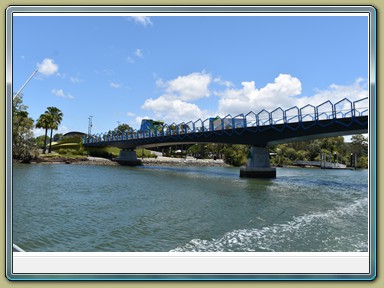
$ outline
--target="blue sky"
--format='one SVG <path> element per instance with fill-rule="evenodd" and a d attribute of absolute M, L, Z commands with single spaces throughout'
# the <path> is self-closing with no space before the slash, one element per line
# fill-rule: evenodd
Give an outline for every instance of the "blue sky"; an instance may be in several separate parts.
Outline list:
<path fill-rule="evenodd" d="M 36 119 L 50 106 L 58 107 L 63 112 L 64 116 L 58 132 L 80 131 L 87 132 L 89 115 L 93 116 L 92 132 L 99 133 L 114 129 L 120 123 L 127 123 L 134 128 L 139 128 L 142 117 L 179 123 L 218 115 L 237 114 L 266 109 L 270 111 L 280 106 L 285 109 L 295 105 L 301 107 L 309 103 L 318 104 L 328 100 L 335 102 L 347 97 L 353 100 L 368 96 L 368 17 L 346 16 L 150 16 L 143 15 L 139 17 L 118 16 L 14 16 L 13 21 L 13 91 L 17 92 L 34 70 L 39 67 L 39 71 L 23 90 L 23 102 L 27 105 L 31 118 Z M 35 130 L 36 135 L 42 135 L 42 130 Z"/>

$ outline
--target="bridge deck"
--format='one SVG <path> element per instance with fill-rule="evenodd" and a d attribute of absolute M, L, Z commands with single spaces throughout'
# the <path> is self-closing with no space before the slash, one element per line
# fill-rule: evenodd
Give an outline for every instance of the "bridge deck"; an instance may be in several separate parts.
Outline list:
<path fill-rule="evenodd" d="M 246 127 L 211 130 L 199 132 L 182 130 L 177 133 L 168 130 L 168 133 L 154 132 L 138 134 L 129 134 L 117 136 L 103 137 L 89 137 L 84 140 L 84 146 L 89 147 L 104 147 L 113 146 L 122 149 L 132 149 L 138 147 L 155 147 L 179 144 L 210 143 L 245 144 L 261 146 L 320 138 L 368 133 L 368 116 L 360 116 L 356 117 L 348 117 L 337 119 L 329 119 L 269 125 Z"/>

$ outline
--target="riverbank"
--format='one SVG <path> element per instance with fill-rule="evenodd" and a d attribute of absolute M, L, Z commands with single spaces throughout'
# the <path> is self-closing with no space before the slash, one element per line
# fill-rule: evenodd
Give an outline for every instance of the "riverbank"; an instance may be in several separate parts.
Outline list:
<path fill-rule="evenodd" d="M 25 161 L 13 160 L 13 163 L 37 164 L 67 164 L 90 165 L 107 165 L 105 166 L 119 165 L 119 164 L 111 160 L 105 158 L 95 157 L 89 157 L 85 156 L 81 157 L 72 156 L 66 157 L 67 156 L 53 155 L 55 156 L 50 155 L 50 156 L 41 156 L 34 159 L 28 160 L 30 161 Z"/>
<path fill-rule="evenodd" d="M 142 159 L 142 161 L 143 165 L 152 166 L 192 166 L 209 167 L 207 166 L 216 167 L 230 167 L 232 166 L 227 164 L 221 159 L 216 159 L 218 160 L 210 159 L 197 159 L 192 157 L 182 158 L 177 158 L 165 157 L 159 156 L 161 157 L 153 158 L 146 158 Z"/>
<path fill-rule="evenodd" d="M 188 156 L 187 158 L 176 158 L 159 156 L 156 158 L 138 158 L 144 166 L 177 166 L 181 167 L 184 166 L 207 167 L 232 167 L 231 165 L 227 164 L 221 159 L 213 160 L 215 159 L 197 159 L 193 157 Z M 106 158 L 86 156 L 69 156 L 69 157 L 57 155 L 51 155 L 47 156 L 44 156 L 33 159 L 28 162 L 26 161 L 22 161 L 14 160 L 14 163 L 49 164 L 62 164 L 85 165 L 114 166 L 121 165 L 117 162 Z M 286 165 L 284 166 L 280 166 L 278 167 L 291 168 L 297 168 L 318 169 L 321 167 L 317 167 L 308 165 L 304 166 L 292 165 Z M 355 168 L 351 167 L 347 167 L 340 170 L 355 170 Z"/>
<path fill-rule="evenodd" d="M 156 158 L 146 158 L 140 159 L 143 165 L 148 166 L 181 166 L 218 167 L 232 167 L 227 164 L 221 159 L 214 160 L 212 159 L 197 159 L 192 157 L 182 158 L 178 158 L 164 157 L 160 156 Z M 28 163 L 35 164 L 63 164 L 86 165 L 92 165 L 115 166 L 120 165 L 120 164 L 112 160 L 104 158 L 87 156 L 81 157 L 68 157 L 56 155 L 54 156 L 50 156 L 38 157 L 37 159 L 33 159 Z M 14 163 L 21 163 L 18 161 L 14 161 Z"/>

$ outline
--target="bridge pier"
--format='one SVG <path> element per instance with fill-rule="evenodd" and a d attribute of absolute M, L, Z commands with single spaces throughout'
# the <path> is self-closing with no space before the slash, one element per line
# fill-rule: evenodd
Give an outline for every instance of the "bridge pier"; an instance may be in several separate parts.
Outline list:
<path fill-rule="evenodd" d="M 112 159 L 122 165 L 131 166 L 137 166 L 142 165 L 142 161 L 138 159 L 137 158 L 136 152 L 132 149 L 123 149 L 119 151 L 119 157 Z"/>
<path fill-rule="evenodd" d="M 240 177 L 255 178 L 276 178 L 276 168 L 270 168 L 269 152 L 267 146 L 254 146 L 250 148 L 250 150 L 247 158 L 247 163 L 246 167 L 240 167 Z"/>

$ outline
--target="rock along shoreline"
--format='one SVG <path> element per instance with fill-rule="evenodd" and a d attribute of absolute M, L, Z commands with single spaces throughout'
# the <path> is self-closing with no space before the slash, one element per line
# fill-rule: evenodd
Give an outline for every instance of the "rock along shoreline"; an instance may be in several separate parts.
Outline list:
<path fill-rule="evenodd" d="M 163 157 L 162 156 L 155 158 L 147 158 L 141 159 L 139 158 L 144 166 L 182 166 L 217 167 L 233 167 L 227 164 L 221 159 L 214 160 L 212 159 L 197 159 L 192 157 L 182 158 L 177 158 Z M 63 164 L 86 165 L 113 166 L 117 166 L 121 165 L 117 162 L 109 159 L 97 157 L 84 157 L 80 158 L 62 157 L 58 156 L 56 157 L 40 157 L 36 159 L 32 159 L 29 163 L 34 164 Z M 14 163 L 22 163 L 19 161 L 14 161 Z"/>

